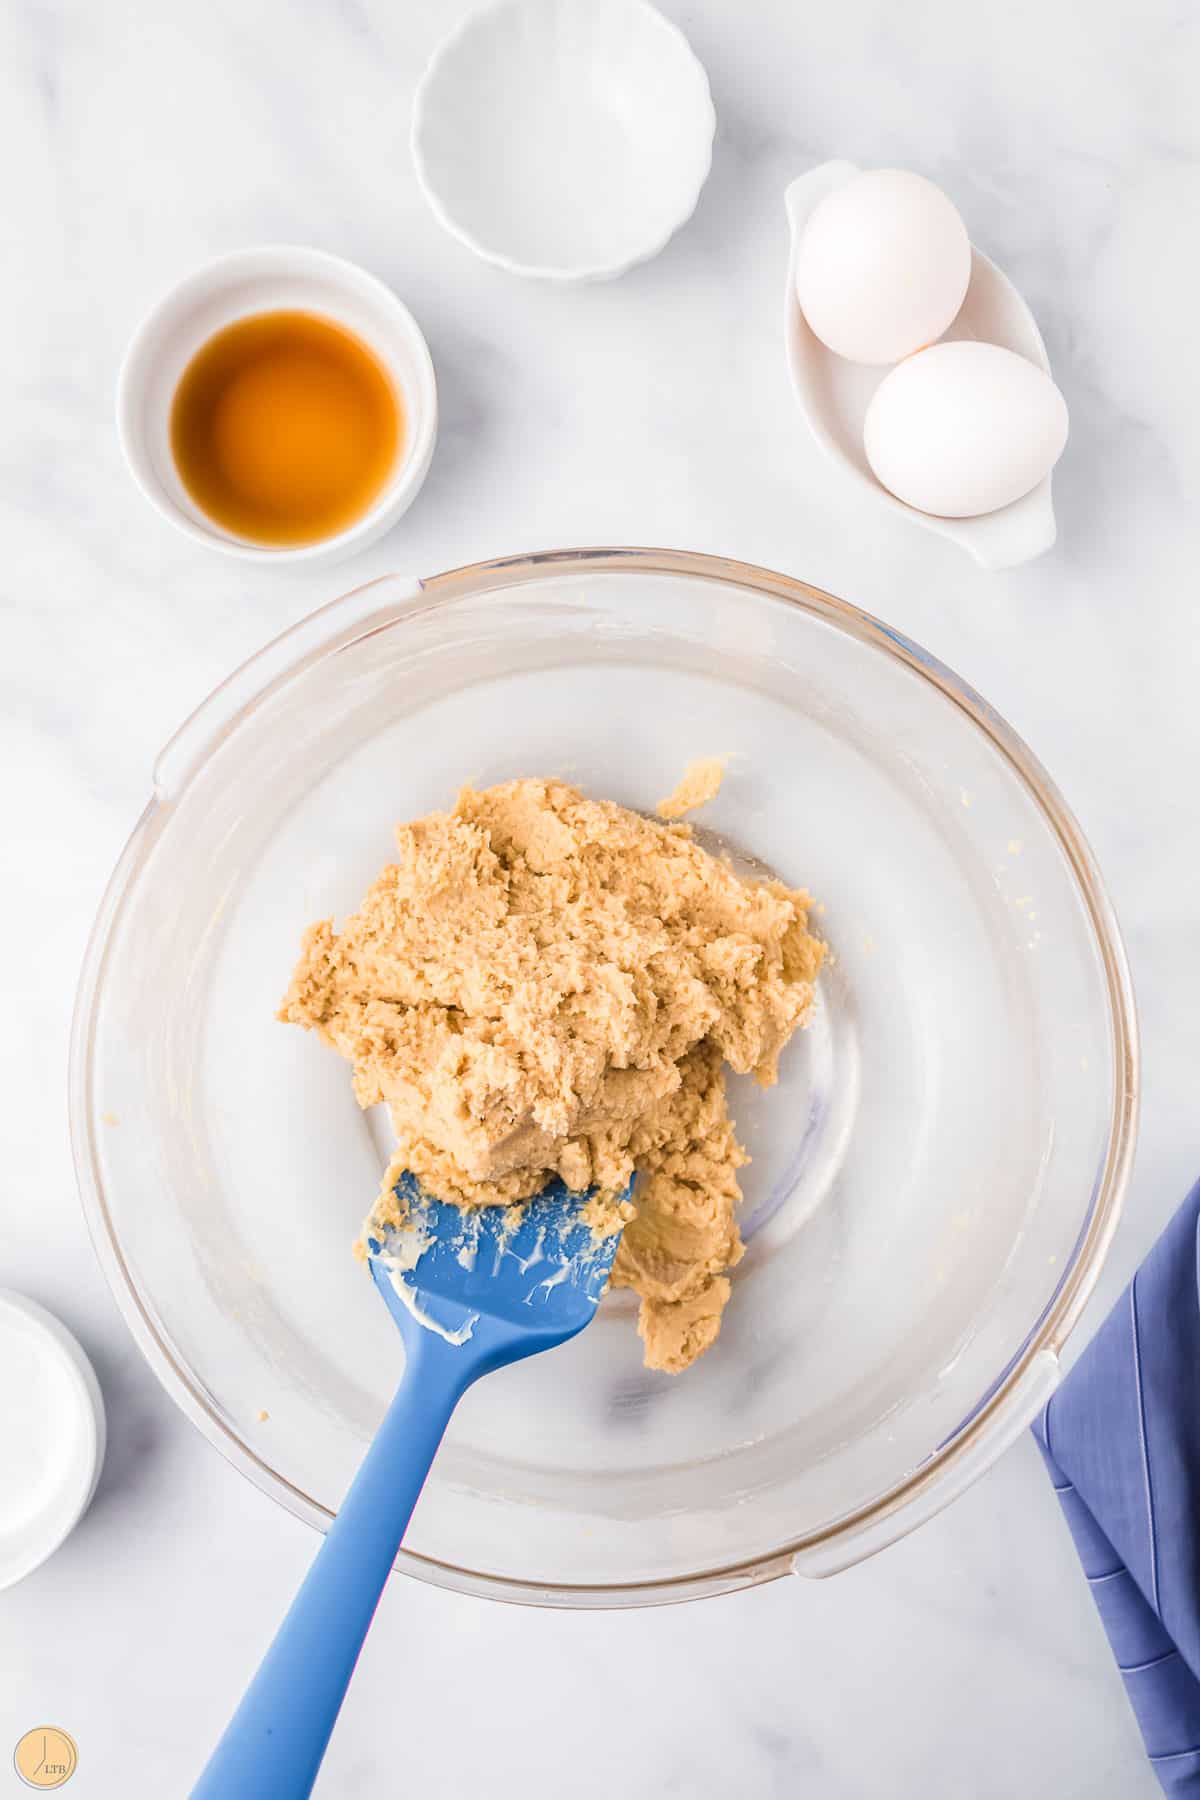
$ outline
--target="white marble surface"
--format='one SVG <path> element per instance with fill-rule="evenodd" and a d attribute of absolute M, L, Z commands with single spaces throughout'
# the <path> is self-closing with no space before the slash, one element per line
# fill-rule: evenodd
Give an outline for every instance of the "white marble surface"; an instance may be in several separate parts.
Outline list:
<path fill-rule="evenodd" d="M 251 649 L 319 601 L 386 568 L 428 572 L 488 554 L 585 542 L 656 543 L 728 552 L 800 574 L 866 606 L 917 637 L 979 686 L 1041 753 L 1090 833 L 1124 922 L 1143 1014 L 1146 1103 L 1136 1181 L 1092 1326 L 1200 1167 L 1194 1097 L 1200 1045 L 1197 531 L 1200 443 L 1194 383 L 1198 19 L 1185 0 L 1052 0 L 987 9 L 944 0 L 841 0 L 833 7 L 666 0 L 710 70 L 720 123 L 714 171 L 694 222 L 658 260 L 613 285 L 574 291 L 523 285 L 470 259 L 424 211 L 405 149 L 412 86 L 460 0 L 269 0 L 74 7 L 28 0 L 0 10 L 0 141 L 7 251 L 0 283 L 0 674 L 3 769 L 4 1083 L 0 1278 L 57 1309 L 93 1353 L 109 1402 L 112 1447 L 96 1504 L 67 1548 L 0 1603 L 0 1770 L 19 1732 L 49 1718 L 79 1741 L 79 1796 L 183 1795 L 314 1548 L 313 1538 L 235 1474 L 176 1413 L 136 1354 L 92 1259 L 75 1195 L 65 1124 L 64 1063 L 74 975 L 103 882 L 147 794 L 152 756 L 186 710 Z M 824 1586 L 789 1582 L 690 1608 L 601 1616 L 524 1613 L 396 1581 L 388 1591 L 318 1788 L 321 1794 L 680 1796 L 1148 1800 L 1157 1790 L 1033 1445 L 1024 1442 L 952 1511 L 879 1560 Z M 1057 481 L 1061 544 L 1036 565 L 991 577 L 932 536 L 857 509 L 807 443 L 788 391 L 779 328 L 786 181 L 831 155 L 917 167 L 948 185 L 978 238 L 1031 298 L 1073 413 L 1073 438 Z M 427 489 L 398 531 L 354 565 L 313 573 L 245 571 L 183 541 L 149 511 L 123 472 L 111 421 L 114 369 L 136 317 L 162 286 L 219 249 L 291 238 L 359 258 L 395 285 L 426 327 L 441 381 L 445 428 Z"/>

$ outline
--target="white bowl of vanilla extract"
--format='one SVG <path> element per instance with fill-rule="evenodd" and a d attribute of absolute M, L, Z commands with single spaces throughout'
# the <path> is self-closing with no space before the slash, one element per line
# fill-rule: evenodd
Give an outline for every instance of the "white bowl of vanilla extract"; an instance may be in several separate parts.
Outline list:
<path fill-rule="evenodd" d="M 357 552 L 389 530 L 412 503 L 428 472 L 437 433 L 437 385 L 428 346 L 412 314 L 385 284 L 354 264 L 312 248 L 274 246 L 237 251 L 205 265 L 167 293 L 144 320 L 128 350 L 118 381 L 117 416 L 122 446 L 135 481 L 158 511 L 192 539 L 246 560 L 275 563 L 329 561 Z"/>

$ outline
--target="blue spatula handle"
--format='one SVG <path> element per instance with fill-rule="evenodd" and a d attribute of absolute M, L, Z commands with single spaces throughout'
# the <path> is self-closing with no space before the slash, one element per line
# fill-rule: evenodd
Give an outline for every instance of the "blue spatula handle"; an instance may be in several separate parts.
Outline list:
<path fill-rule="evenodd" d="M 454 1407 L 479 1367 L 432 1333 L 420 1332 L 410 1350 L 403 1381 L 308 1574 L 236 1712 L 192 1793 L 195 1800 L 298 1800 L 309 1795 L 384 1584 Z"/>

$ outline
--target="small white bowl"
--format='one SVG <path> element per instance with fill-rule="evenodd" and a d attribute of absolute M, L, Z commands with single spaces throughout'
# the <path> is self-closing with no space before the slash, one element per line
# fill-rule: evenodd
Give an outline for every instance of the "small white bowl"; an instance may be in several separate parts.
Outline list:
<path fill-rule="evenodd" d="M 118 381 L 117 418 L 122 448 L 137 485 L 163 516 L 192 539 L 248 561 L 277 564 L 334 561 L 360 550 L 387 532 L 410 506 L 427 475 L 437 435 L 437 392 L 433 365 L 425 339 L 410 312 L 388 287 L 360 267 L 331 255 L 306 247 L 276 246 L 236 251 L 201 267 L 162 298 L 139 327 L 128 350 Z M 301 310 L 322 315 L 356 333 L 376 354 L 400 392 L 404 414 L 404 439 L 396 467 L 379 497 L 359 519 L 340 533 L 307 545 L 275 547 L 254 543 L 224 529 L 199 508 L 184 488 L 171 451 L 169 426 L 173 396 L 189 360 L 218 331 L 244 317 L 275 310 Z"/>
<path fill-rule="evenodd" d="M 0 1467 L 0 1590 L 26 1577 L 60 1547 L 87 1509 L 98 1481 L 106 1440 L 105 1412 L 99 1385 L 85 1353 L 65 1326 L 37 1303 L 10 1290 L 0 1290 L 0 1423 L 4 1428 Z"/>
<path fill-rule="evenodd" d="M 828 350 L 807 325 L 795 292 L 796 250 L 805 225 L 816 204 L 860 172 L 851 162 L 837 161 L 821 165 L 791 184 L 784 195 L 792 234 L 785 313 L 785 335 L 793 387 L 812 433 L 827 456 L 878 503 L 962 547 L 984 568 L 997 570 L 1029 561 L 1054 545 L 1056 532 L 1049 475 L 1026 496 L 991 514 L 953 520 L 924 513 L 896 498 L 878 482 L 867 461 L 863 441 L 864 419 L 873 393 L 890 370 L 851 363 Z M 1013 351 L 1051 373 L 1045 346 L 1029 307 L 1005 275 L 980 250 L 973 248 L 971 278 L 962 309 L 944 337 L 992 343 Z"/>
<path fill-rule="evenodd" d="M 707 76 L 679 29 L 643 0 L 506 0 L 467 19 L 434 53 L 416 93 L 411 143 L 418 178 L 435 213 L 445 228 L 482 258 L 516 273 L 560 281 L 609 278 L 656 254 L 693 212 L 711 165 L 715 118 Z"/>

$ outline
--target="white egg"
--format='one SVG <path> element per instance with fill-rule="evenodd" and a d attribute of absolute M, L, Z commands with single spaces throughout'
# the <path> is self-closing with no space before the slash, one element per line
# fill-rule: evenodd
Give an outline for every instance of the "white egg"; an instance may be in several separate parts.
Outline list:
<path fill-rule="evenodd" d="M 930 181 L 912 172 L 886 169 L 859 173 L 821 201 L 810 216 L 797 247 L 796 289 L 800 307 L 814 334 L 830 349 L 851 361 L 877 365 L 893 363 L 937 340 L 953 321 L 965 297 L 971 274 L 971 248 L 964 222 L 948 197 Z"/>
<path fill-rule="evenodd" d="M 920 511 L 950 519 L 990 513 L 1018 499 L 1036 487 L 1058 461 L 1068 437 L 1068 411 L 1063 396 L 1049 376 L 1027 359 L 997 345 L 955 340 L 933 346 L 907 359 L 885 376 L 872 398 L 864 422 L 864 448 L 872 471 L 887 490 Z"/>

